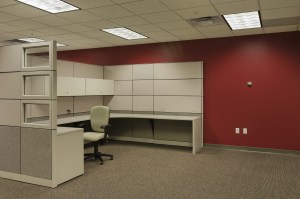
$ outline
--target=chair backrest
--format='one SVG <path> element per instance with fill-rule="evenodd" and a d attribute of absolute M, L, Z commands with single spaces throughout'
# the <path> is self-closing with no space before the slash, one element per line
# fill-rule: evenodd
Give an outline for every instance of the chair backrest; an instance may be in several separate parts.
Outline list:
<path fill-rule="evenodd" d="M 100 128 L 101 125 L 105 125 L 109 124 L 110 111 L 109 107 L 105 106 L 95 106 L 91 108 L 90 115 L 91 126 L 93 131 L 98 132 L 104 132 L 104 129 Z"/>

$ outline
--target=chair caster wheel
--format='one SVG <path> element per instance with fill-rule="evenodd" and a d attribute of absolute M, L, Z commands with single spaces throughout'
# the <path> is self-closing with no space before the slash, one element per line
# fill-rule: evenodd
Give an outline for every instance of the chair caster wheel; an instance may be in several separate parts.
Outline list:
<path fill-rule="evenodd" d="M 113 160 L 113 158 L 110 159 Z"/>
<path fill-rule="evenodd" d="M 103 162 L 100 162 L 100 165 L 103 165 Z"/>

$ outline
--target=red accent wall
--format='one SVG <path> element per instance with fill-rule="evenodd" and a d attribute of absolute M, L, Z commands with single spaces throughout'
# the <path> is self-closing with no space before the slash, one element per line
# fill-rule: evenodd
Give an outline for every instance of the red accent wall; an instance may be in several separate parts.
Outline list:
<path fill-rule="evenodd" d="M 57 58 L 91 64 L 104 65 L 131 64 L 148 63 L 194 61 L 204 61 L 204 135 L 204 143 L 242 146 L 294 150 L 300 150 L 300 32 L 294 32 L 273 34 L 211 39 L 152 44 L 94 49 L 59 52 Z M 236 127 L 249 129 L 247 135 L 233 133 Z M 247 81 L 253 82 L 253 87 L 247 87 Z"/>

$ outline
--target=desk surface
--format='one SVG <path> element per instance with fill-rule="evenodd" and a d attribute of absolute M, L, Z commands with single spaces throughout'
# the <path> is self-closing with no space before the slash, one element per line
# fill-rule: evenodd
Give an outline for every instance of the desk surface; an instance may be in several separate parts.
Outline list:
<path fill-rule="evenodd" d="M 124 118 L 151 119 L 155 119 L 174 120 L 178 120 L 193 121 L 200 118 L 199 116 L 189 116 L 171 115 L 162 115 L 144 114 L 133 114 L 115 113 L 111 113 L 110 116 L 110 118 Z M 57 119 L 57 123 L 58 125 L 76 122 L 90 120 L 90 115 L 83 115 L 81 116 L 76 116 L 63 118 Z"/>

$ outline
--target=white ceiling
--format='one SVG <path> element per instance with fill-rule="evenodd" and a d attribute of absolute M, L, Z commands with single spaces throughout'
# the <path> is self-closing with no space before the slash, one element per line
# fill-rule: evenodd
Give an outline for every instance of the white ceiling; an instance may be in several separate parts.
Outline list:
<path fill-rule="evenodd" d="M 68 46 L 58 48 L 62 50 L 80 49 L 152 43 L 209 38 L 226 37 L 231 37 L 243 35 L 266 34 L 280 32 L 300 31 L 300 0 L 64 0 L 67 2 L 80 8 L 80 10 L 56 14 L 52 14 L 27 5 L 14 0 L 0 0 L 0 42 L 7 40 L 28 37 L 35 37 L 46 40 L 55 40 Z M 194 27 L 185 20 L 187 19 L 251 11 L 259 10 L 264 27 L 255 29 L 233 31 L 225 24 L 209 26 Z M 104 28 L 120 27 L 120 26 L 126 27 L 142 34 L 148 37 L 147 39 L 137 40 L 126 40 L 98 30 Z"/>

